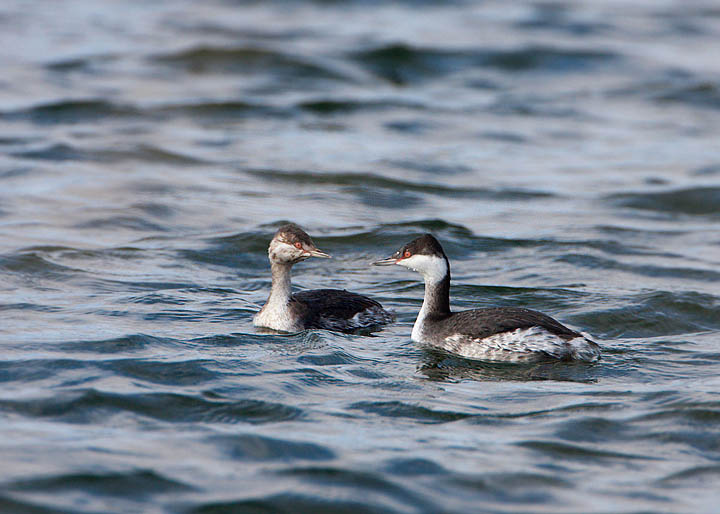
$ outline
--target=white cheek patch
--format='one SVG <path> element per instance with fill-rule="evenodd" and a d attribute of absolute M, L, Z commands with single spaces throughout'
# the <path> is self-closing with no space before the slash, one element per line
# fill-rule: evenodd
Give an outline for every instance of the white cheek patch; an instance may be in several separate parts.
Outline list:
<path fill-rule="evenodd" d="M 447 274 L 447 264 L 446 260 L 440 257 L 417 254 L 399 261 L 398 264 L 418 272 L 422 274 L 425 280 L 429 282 L 438 282 L 444 278 Z"/>

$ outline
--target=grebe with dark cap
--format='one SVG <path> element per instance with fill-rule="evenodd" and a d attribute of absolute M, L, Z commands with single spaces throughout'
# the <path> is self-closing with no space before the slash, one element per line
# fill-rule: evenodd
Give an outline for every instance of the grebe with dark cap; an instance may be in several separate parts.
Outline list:
<path fill-rule="evenodd" d="M 400 265 L 418 272 L 424 277 L 425 290 L 423 303 L 413 328 L 411 337 L 413 341 L 471 359 L 498 361 L 532 361 L 550 358 L 569 360 L 595 361 L 600 358 L 600 349 L 598 345 L 581 334 L 568 328 L 549 316 L 535 310 L 513 307 L 500 307 L 451 312 L 449 304 L 450 276 L 449 261 L 437 239 L 428 233 L 405 245 L 389 258 L 375 262 L 374 265 Z"/>
<path fill-rule="evenodd" d="M 255 316 L 253 321 L 255 326 L 290 332 L 306 329 L 323 329 L 347 332 L 385 324 L 393 320 L 394 316 L 383 308 L 380 303 L 365 296 L 343 290 L 331 289 L 320 289 L 291 293 L 291 269 L 293 265 L 310 257 L 330 258 L 331 256 L 319 250 L 307 233 L 295 224 L 286 224 L 278 229 L 270 243 L 268 250 L 268 256 L 271 264 L 272 282 L 271 291 L 267 302 Z"/>

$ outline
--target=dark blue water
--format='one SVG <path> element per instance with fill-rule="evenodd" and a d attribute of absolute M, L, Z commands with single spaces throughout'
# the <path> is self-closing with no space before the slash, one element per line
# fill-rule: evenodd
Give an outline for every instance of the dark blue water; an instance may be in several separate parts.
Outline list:
<path fill-rule="evenodd" d="M 6 0 L 0 11 L 0 513 L 22 513 L 429 512 L 714 512 L 720 499 L 720 10 L 715 2 L 447 2 L 276 1 L 47 2 Z M 427 230 L 440 238 L 453 263 L 453 309 L 512 304 L 538 309 L 592 335 L 604 348 L 600 363 L 487 364 L 426 353 L 408 339 L 424 290 L 414 273 L 368 266 Z M 275 229 L 287 220 L 301 224 L 334 260 L 296 265 L 295 288 L 341 287 L 372 296 L 396 311 L 399 322 L 369 336 L 319 331 L 279 335 L 255 330 L 251 320 L 270 290 L 266 247 Z"/>

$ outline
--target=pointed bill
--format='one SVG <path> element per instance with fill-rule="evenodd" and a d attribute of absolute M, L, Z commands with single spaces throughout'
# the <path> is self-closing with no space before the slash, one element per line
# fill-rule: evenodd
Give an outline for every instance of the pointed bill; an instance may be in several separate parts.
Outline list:
<path fill-rule="evenodd" d="M 310 256 L 324 258 L 332 258 L 332 256 L 328 254 L 317 249 L 309 250 Z"/>
<path fill-rule="evenodd" d="M 397 258 L 393 257 L 388 258 L 373 262 L 372 265 L 377 266 L 386 266 L 393 265 L 397 263 Z"/>

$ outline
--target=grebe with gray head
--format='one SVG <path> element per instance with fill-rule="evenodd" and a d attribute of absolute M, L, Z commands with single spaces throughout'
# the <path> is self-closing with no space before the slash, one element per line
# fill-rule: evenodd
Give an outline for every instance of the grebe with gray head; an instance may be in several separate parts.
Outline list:
<path fill-rule="evenodd" d="M 473 359 L 496 361 L 533 361 L 551 358 L 563 360 L 597 361 L 600 357 L 600 348 L 596 343 L 547 315 L 530 309 L 511 307 L 500 307 L 451 312 L 449 304 L 450 278 L 450 267 L 448 259 L 437 239 L 428 233 L 402 247 L 389 258 L 375 262 L 374 265 L 400 265 L 418 272 L 423 276 L 425 283 L 424 301 L 412 330 L 412 340 L 423 345 Z"/>
<path fill-rule="evenodd" d="M 254 317 L 254 325 L 281 331 L 293 332 L 308 329 L 323 329 L 347 332 L 375 327 L 392 321 L 394 316 L 383 308 L 380 303 L 365 296 L 344 290 L 330 289 L 320 289 L 291 293 L 291 269 L 293 265 L 310 257 L 331 258 L 331 256 L 319 250 L 305 231 L 295 224 L 286 224 L 278 229 L 270 243 L 268 250 L 268 256 L 271 264 L 272 282 L 270 295 L 264 306 Z"/>

